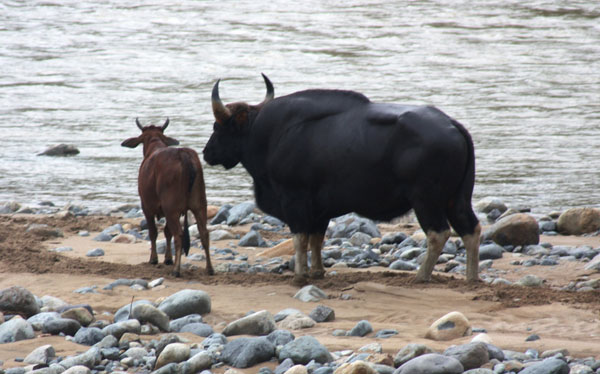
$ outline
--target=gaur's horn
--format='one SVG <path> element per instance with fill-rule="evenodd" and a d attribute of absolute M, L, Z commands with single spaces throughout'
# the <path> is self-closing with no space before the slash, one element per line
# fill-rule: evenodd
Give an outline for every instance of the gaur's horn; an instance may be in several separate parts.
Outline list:
<path fill-rule="evenodd" d="M 136 116 L 136 123 L 137 127 L 141 130 L 143 130 L 143 127 L 139 121 L 139 120 Z"/>
<path fill-rule="evenodd" d="M 212 104 L 213 112 L 214 116 L 218 123 L 222 124 L 226 122 L 232 115 L 230 111 L 223 103 L 220 98 L 219 93 L 219 86 L 220 78 L 215 84 L 212 91 Z"/>
<path fill-rule="evenodd" d="M 265 98 L 261 104 L 259 105 L 263 105 L 271 101 L 274 97 L 274 89 L 273 85 L 267 76 L 263 73 L 261 73 L 262 76 L 265 82 L 267 88 L 267 92 Z"/>
<path fill-rule="evenodd" d="M 166 129 L 169 124 L 169 120 L 170 121 L 168 117 L 167 118 L 161 129 L 163 132 Z"/>

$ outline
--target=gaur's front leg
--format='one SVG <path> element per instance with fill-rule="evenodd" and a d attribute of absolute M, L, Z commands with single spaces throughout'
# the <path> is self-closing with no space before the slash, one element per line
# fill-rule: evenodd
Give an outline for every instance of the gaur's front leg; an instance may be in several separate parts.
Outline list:
<path fill-rule="evenodd" d="M 307 257 L 308 235 L 309 234 L 302 233 L 298 234 L 294 234 L 293 239 L 294 246 L 295 250 L 295 255 L 294 284 L 302 286 L 307 284 L 308 276 L 308 261 Z"/>

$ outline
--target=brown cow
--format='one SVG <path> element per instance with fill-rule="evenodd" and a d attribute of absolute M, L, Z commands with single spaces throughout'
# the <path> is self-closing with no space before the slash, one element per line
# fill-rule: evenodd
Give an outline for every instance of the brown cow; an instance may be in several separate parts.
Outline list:
<path fill-rule="evenodd" d="M 143 211 L 147 221 L 151 243 L 151 254 L 149 262 L 154 265 L 158 263 L 156 248 L 157 229 L 155 219 L 166 218 L 164 233 L 166 240 L 165 264 L 172 265 L 171 238 L 174 237 L 176 255 L 173 275 L 180 276 L 181 255 L 182 249 L 187 256 L 190 246 L 190 240 L 187 221 L 187 211 L 191 210 L 195 217 L 200 235 L 200 239 L 206 254 L 206 272 L 210 275 L 214 274 L 210 259 L 209 246 L 209 236 L 207 228 L 207 206 L 202 167 L 197 154 L 194 150 L 187 148 L 169 148 L 169 146 L 180 144 L 177 140 L 163 134 L 169 123 L 168 118 L 162 127 L 150 125 L 143 127 L 136 117 L 136 123 L 142 134 L 137 137 L 126 139 L 121 145 L 130 148 L 134 148 L 143 143 L 143 160 L 139 170 L 138 181 L 138 190 Z M 185 216 L 183 231 L 180 222 L 181 215 Z"/>

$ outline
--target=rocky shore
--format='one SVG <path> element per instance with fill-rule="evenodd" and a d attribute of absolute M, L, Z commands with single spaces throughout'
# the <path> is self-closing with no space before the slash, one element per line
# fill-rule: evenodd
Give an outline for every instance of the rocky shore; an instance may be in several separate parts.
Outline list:
<path fill-rule="evenodd" d="M 209 321 L 214 302 L 200 283 L 159 298 L 145 297 L 122 305 L 113 313 L 99 312 L 97 303 L 70 304 L 55 296 L 36 295 L 17 284 L 0 291 L 0 358 L 4 372 L 9 374 L 110 373 L 128 372 L 172 374 L 181 373 L 326 373 L 470 373 L 600 373 L 600 356 L 574 357 L 567 346 L 544 350 L 530 348 L 520 352 L 496 346 L 485 328 L 473 326 L 466 315 L 454 310 L 438 310 L 439 317 L 422 336 L 435 344 L 436 349 L 421 341 L 407 341 L 393 352 L 384 349 L 385 342 L 401 333 L 393 327 L 373 328 L 375 323 L 367 318 L 356 321 L 350 328 L 330 331 L 331 336 L 364 339 L 358 349 L 330 350 L 310 333 L 336 321 L 340 311 L 327 305 L 327 291 L 313 285 L 301 289 L 293 296 L 298 301 L 315 304 L 308 314 L 292 307 L 275 310 L 240 310 L 244 317 L 216 323 Z M 476 209 L 486 228 L 480 248 L 481 279 L 491 287 L 520 288 L 535 293 L 543 287 L 570 294 L 598 294 L 600 280 L 595 274 L 600 268 L 600 246 L 552 244 L 541 239 L 566 235 L 597 236 L 600 229 L 600 210 L 581 208 L 535 216 L 526 209 L 511 209 L 497 199 L 489 198 L 476 203 Z M 332 221 L 322 255 L 330 278 L 344 272 L 384 269 L 393 273 L 415 272 L 422 260 L 426 249 L 424 235 L 410 219 L 395 223 L 377 223 L 352 214 Z M 215 270 L 221 274 L 287 274 L 293 267 L 291 243 L 286 226 L 276 218 L 262 215 L 251 202 L 231 206 L 211 207 L 211 243 L 221 243 L 210 250 L 218 262 Z M 0 214 L 12 217 L 23 215 L 50 215 L 56 218 L 101 215 L 132 220 L 140 224 L 119 223 L 109 225 L 96 234 L 82 229 L 76 235 L 95 241 L 99 247 L 85 253 L 92 262 L 108 255 L 102 243 L 119 243 L 126 246 L 145 241 L 147 233 L 138 206 L 124 206 L 104 211 L 91 211 L 84 207 L 54 207 L 50 202 L 29 208 L 8 202 L 0 206 Z M 153 279 L 118 278 L 104 285 L 81 285 L 72 291 L 83 296 L 127 288 L 150 295 L 153 290 L 164 289 L 165 283 L 177 281 L 160 277 Z M 439 259 L 436 274 L 463 277 L 465 269 L 465 251 L 460 239 L 452 237 Z M 497 266 L 502 260 L 512 269 L 558 268 L 566 265 L 579 264 L 588 274 L 561 284 L 527 272 L 510 271 Z M 60 356 L 51 344 L 37 344 L 45 336 L 59 336 L 82 347 L 80 355 Z M 57 238 L 66 234 L 52 224 L 31 224 L 23 230 L 47 238 Z M 31 351 L 24 357 L 8 357 L 1 347 L 25 340 L 31 341 Z M 202 267 L 203 256 L 197 250 L 184 265 L 189 271 Z M 52 252 L 65 254 L 74 251 L 70 246 L 49 247 Z M 532 331 L 525 339 L 533 344 L 541 337 Z M 190 339 L 190 334 L 203 339 Z"/>

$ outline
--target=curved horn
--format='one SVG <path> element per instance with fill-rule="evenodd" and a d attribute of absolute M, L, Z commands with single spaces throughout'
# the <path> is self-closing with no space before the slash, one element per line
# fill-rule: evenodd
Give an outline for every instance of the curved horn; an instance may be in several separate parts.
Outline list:
<path fill-rule="evenodd" d="M 143 130 L 143 127 L 139 121 L 139 120 L 136 116 L 136 123 L 137 127 L 141 130 Z"/>
<path fill-rule="evenodd" d="M 271 101 L 274 97 L 274 89 L 273 85 L 267 76 L 263 73 L 261 73 L 262 76 L 265 82 L 267 88 L 267 92 L 265 98 L 261 104 L 259 105 L 263 105 Z"/>
<path fill-rule="evenodd" d="M 161 129 L 163 132 L 166 129 L 169 124 L 170 121 L 168 117 L 167 118 Z"/>
<path fill-rule="evenodd" d="M 224 105 L 220 98 L 219 93 L 219 86 L 220 78 L 215 84 L 212 91 L 212 107 L 214 116 L 218 123 L 224 123 L 231 117 L 231 113 L 229 109 Z"/>

